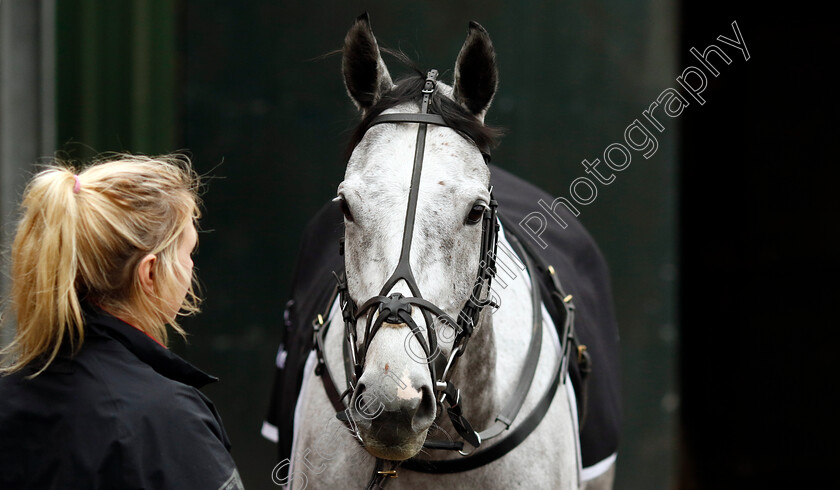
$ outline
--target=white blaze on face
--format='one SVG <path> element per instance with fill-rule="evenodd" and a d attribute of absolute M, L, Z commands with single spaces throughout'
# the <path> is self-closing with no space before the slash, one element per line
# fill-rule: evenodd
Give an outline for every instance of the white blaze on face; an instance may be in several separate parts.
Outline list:
<path fill-rule="evenodd" d="M 421 398 L 421 392 L 412 386 L 412 382 L 410 381 L 408 368 L 406 368 L 403 372 L 401 379 L 402 383 L 397 388 L 397 395 L 399 399 L 407 400 L 417 398 Z"/>

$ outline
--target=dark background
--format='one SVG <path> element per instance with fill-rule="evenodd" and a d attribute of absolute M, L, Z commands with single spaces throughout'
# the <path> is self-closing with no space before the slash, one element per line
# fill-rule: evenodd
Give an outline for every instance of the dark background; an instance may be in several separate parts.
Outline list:
<path fill-rule="evenodd" d="M 173 348 L 223 380 L 206 390 L 223 415 L 246 488 L 270 488 L 276 450 L 258 434 L 268 400 L 282 315 L 301 232 L 307 219 L 333 194 L 343 175 L 342 150 L 357 117 L 340 80 L 340 56 L 323 56 L 338 48 L 356 15 L 367 9 L 380 44 L 403 50 L 423 68 L 438 68 L 447 81 L 471 19 L 485 25 L 497 48 L 501 83 L 487 122 L 508 128 L 493 162 L 560 196 L 568 196 L 569 182 L 584 174 L 580 160 L 598 158 L 666 87 L 678 88 L 675 78 L 685 66 L 698 64 L 688 50 L 718 43 L 734 60 L 709 82 L 703 107 L 693 101 L 680 117 L 664 120 L 657 153 L 647 161 L 635 152 L 633 161 L 580 216 L 610 263 L 622 345 L 624 425 L 616 488 L 757 488 L 830 486 L 827 471 L 837 455 L 835 410 L 828 400 L 836 386 L 832 310 L 838 296 L 836 225 L 836 97 L 830 69 L 836 61 L 837 43 L 829 15 L 794 4 L 777 13 L 765 4 L 692 3 L 657 0 L 576 2 L 426 1 L 400 5 L 390 2 L 191 1 L 181 0 L 117 1 L 57 0 L 55 13 L 57 142 L 60 155 L 83 159 L 102 150 L 155 154 L 187 149 L 208 182 L 197 263 L 206 301 L 203 314 L 185 322 L 191 337 Z M 731 21 L 736 19 L 752 56 L 748 62 L 736 50 L 716 42 L 718 34 L 733 38 Z M 391 61 L 392 75 L 404 71 Z"/>
<path fill-rule="evenodd" d="M 680 362 L 681 416 L 684 438 L 681 479 L 683 488 L 828 488 L 834 486 L 830 469 L 836 467 L 838 432 L 834 394 L 837 388 L 837 306 L 840 292 L 836 278 L 840 268 L 837 235 L 838 197 L 837 193 L 837 98 L 820 95 L 832 90 L 838 44 L 836 29 L 827 13 L 793 4 L 775 15 L 763 9 L 740 6 L 736 12 L 754 57 L 745 65 L 732 65 L 707 89 L 707 105 L 686 115 L 682 135 L 680 192 L 681 252 L 680 313 L 681 336 Z M 683 57 L 692 43 L 700 45 L 712 36 L 725 2 L 683 4 Z"/>

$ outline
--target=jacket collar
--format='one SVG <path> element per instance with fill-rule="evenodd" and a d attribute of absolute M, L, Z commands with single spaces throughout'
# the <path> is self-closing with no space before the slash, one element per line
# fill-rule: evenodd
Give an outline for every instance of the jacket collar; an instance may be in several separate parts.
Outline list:
<path fill-rule="evenodd" d="M 219 381 L 217 378 L 202 371 L 168 349 L 162 346 L 143 332 L 106 312 L 100 308 L 86 303 L 84 310 L 86 334 L 98 335 L 111 338 L 119 342 L 142 361 L 147 364 L 160 374 L 168 378 L 199 388 L 212 382 Z"/>

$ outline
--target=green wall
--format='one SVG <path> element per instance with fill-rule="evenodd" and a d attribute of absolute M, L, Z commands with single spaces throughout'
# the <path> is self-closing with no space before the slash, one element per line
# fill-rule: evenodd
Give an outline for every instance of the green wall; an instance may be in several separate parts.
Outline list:
<path fill-rule="evenodd" d="M 127 151 L 151 154 L 170 152 L 179 147 L 178 114 L 180 103 L 176 98 L 178 87 L 177 19 L 174 0 L 137 0 L 131 1 L 59 0 L 56 7 L 57 138 L 59 147 L 68 158 L 85 159 L 96 153 L 108 151 Z"/>

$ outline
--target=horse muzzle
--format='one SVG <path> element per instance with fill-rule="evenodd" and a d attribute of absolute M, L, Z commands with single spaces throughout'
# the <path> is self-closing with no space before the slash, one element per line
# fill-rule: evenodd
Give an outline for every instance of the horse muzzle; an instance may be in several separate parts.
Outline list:
<path fill-rule="evenodd" d="M 351 399 L 352 413 L 358 432 L 368 451 L 375 456 L 386 459 L 401 460 L 408 459 L 419 452 L 425 440 L 427 431 L 436 417 L 436 404 L 428 373 L 409 358 L 403 362 L 390 357 L 389 362 L 394 365 L 392 369 L 387 363 L 381 369 L 365 369 L 356 386 Z M 401 337 L 407 333 L 404 327 L 387 333 L 383 331 L 379 340 L 386 341 L 388 336 Z"/>

